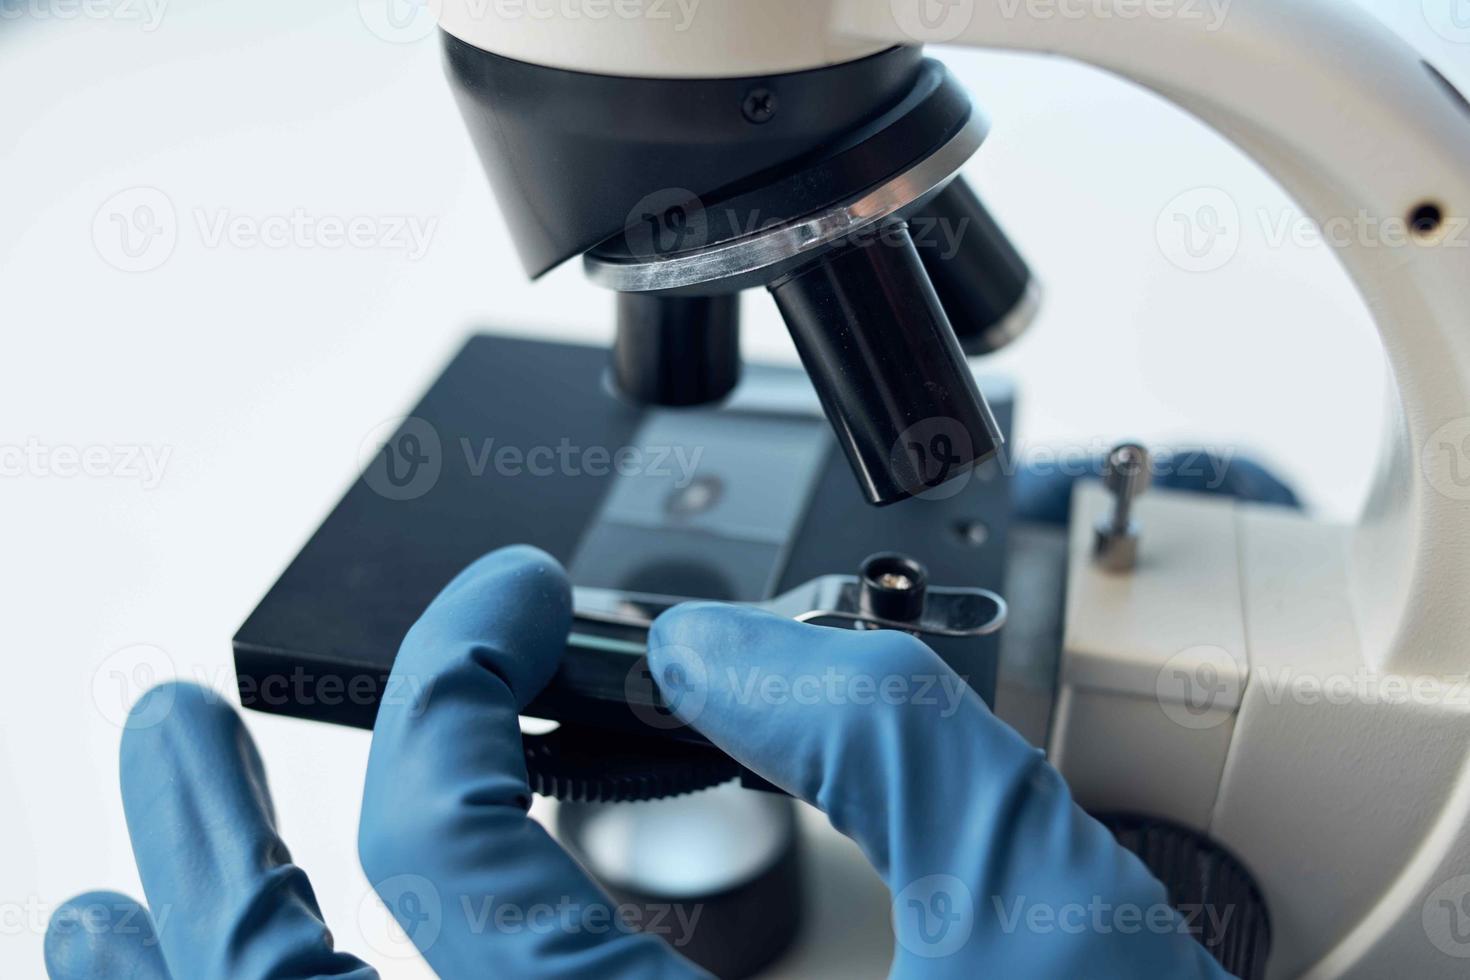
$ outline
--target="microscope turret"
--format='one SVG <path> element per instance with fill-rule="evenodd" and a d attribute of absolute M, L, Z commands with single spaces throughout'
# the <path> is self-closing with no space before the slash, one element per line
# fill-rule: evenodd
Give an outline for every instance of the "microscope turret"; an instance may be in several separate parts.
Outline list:
<path fill-rule="evenodd" d="M 496 54 L 445 33 L 447 63 L 455 91 L 528 273 L 535 276 L 581 253 L 590 278 L 620 293 L 613 379 L 625 396 L 641 404 L 687 406 L 717 402 L 729 394 L 739 377 L 738 291 L 765 286 L 773 295 L 859 484 L 870 503 L 889 504 L 930 490 L 995 454 L 1003 436 L 964 359 L 1011 340 L 1031 297 L 1029 269 L 957 172 L 983 141 L 987 126 L 945 67 L 905 45 L 802 70 L 694 78 L 613 75 L 532 64 Z"/>

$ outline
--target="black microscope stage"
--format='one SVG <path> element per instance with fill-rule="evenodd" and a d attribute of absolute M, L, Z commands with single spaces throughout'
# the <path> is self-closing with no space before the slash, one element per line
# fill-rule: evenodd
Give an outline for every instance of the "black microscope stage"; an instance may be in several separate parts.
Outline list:
<path fill-rule="evenodd" d="M 854 574 L 865 557 L 877 552 L 900 551 L 924 562 L 935 585 L 984 587 L 1003 594 L 1011 504 L 1008 478 L 995 460 L 933 494 L 880 509 L 864 502 L 802 371 L 751 365 L 734 397 L 720 408 L 672 410 L 633 407 L 609 392 L 606 349 L 482 335 L 470 339 L 384 446 L 238 631 L 233 644 L 243 705 L 252 709 L 371 728 L 380 699 L 397 695 L 386 682 L 401 639 L 430 601 L 460 570 L 488 551 L 518 542 L 537 545 L 565 564 L 575 585 L 702 599 L 759 601 L 826 574 Z M 617 729 L 642 727 L 624 702 L 639 637 L 578 625 L 559 675 L 527 715 Z M 987 701 L 994 701 L 999 640 L 995 635 L 931 644 Z M 1009 431 L 1014 399 L 987 383 L 987 396 L 1004 431 Z"/>

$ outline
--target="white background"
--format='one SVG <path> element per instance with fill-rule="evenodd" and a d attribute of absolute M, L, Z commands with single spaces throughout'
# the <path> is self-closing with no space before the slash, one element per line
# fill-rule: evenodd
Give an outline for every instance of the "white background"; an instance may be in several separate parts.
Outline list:
<path fill-rule="evenodd" d="M 0 477 L 0 977 L 41 976 L 41 932 L 49 909 L 77 891 L 105 886 L 139 894 L 116 785 L 117 722 L 137 689 L 112 677 L 138 643 L 163 650 L 165 669 L 227 690 L 232 683 L 229 636 L 352 479 L 363 439 L 385 419 L 403 413 L 468 331 L 476 327 L 605 343 L 610 338 L 609 298 L 583 282 L 575 263 L 534 286 L 523 279 L 443 79 L 435 40 L 424 17 L 392 27 L 382 0 L 304 5 L 298 1 L 119 0 L 84 8 L 79 0 L 0 0 L 0 448 L 33 445 L 48 461 L 57 450 L 145 446 L 168 455 L 156 487 L 126 474 L 62 477 L 36 464 Z M 1268 178 L 1233 149 L 1180 113 L 1122 82 L 1071 65 L 977 52 L 945 55 L 994 121 L 994 135 L 968 172 L 1047 285 L 1046 305 L 1030 336 L 986 365 L 1017 376 L 1024 398 L 1019 441 L 1084 448 L 1137 436 L 1252 452 L 1290 477 L 1315 508 L 1347 519 L 1360 502 L 1382 425 L 1383 367 L 1369 319 L 1325 247 L 1272 243 L 1294 211 Z M 366 886 L 356 864 L 354 834 L 367 734 L 253 715 L 287 841 L 310 873 L 341 945 L 383 963 L 385 976 L 423 976 L 415 965 L 383 961 L 362 933 Z M 325 247 L 318 239 L 277 246 L 209 241 L 208 226 L 224 216 L 252 223 L 299 210 L 310 219 L 402 216 L 432 230 L 420 258 L 393 247 Z M 1220 269 L 1187 272 L 1168 258 L 1179 254 L 1171 202 L 1197 187 L 1223 190 L 1237 210 L 1238 249 Z M 1455 5 L 1470 26 L 1466 0 L 1375 0 L 1374 8 L 1461 84 L 1470 83 L 1470 31 L 1443 30 Z M 155 188 L 173 217 L 177 243 L 147 271 L 122 272 L 111 216 L 136 188 Z M 831 893 L 853 895 L 826 910 L 821 935 L 847 926 L 869 935 L 887 913 L 873 882 L 835 865 L 822 874 L 857 875 Z M 768 300 L 747 302 L 746 343 L 750 357 L 795 357 Z M 886 964 L 871 960 L 858 973 L 883 975 Z"/>

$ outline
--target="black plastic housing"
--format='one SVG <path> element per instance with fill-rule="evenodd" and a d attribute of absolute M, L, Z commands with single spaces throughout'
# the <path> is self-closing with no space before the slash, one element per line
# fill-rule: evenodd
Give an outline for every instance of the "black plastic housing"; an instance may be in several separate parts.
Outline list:
<path fill-rule="evenodd" d="M 1003 443 L 999 428 L 977 385 L 905 224 L 894 223 L 874 231 L 871 236 L 829 251 L 816 261 L 773 283 L 770 288 L 839 442 L 868 501 L 881 507 L 934 490 L 992 456 Z"/>
<path fill-rule="evenodd" d="M 970 186 L 959 177 L 909 217 L 919 254 L 964 351 L 971 357 L 991 353 L 1015 339 L 1005 329 L 1006 320 L 1024 299 L 1032 277 L 1027 264 Z"/>
<path fill-rule="evenodd" d="M 810 71 L 744 78 L 680 79 L 609 76 L 543 67 L 492 54 L 445 33 L 442 37 L 449 81 L 528 274 L 534 277 L 622 232 L 642 201 L 666 207 L 679 196 L 720 199 L 775 182 L 836 145 L 910 94 L 923 62 L 919 47 L 899 47 L 855 61 Z M 776 112 L 757 123 L 744 111 L 747 97 L 758 88 L 774 95 Z"/>
<path fill-rule="evenodd" d="M 613 350 L 613 377 L 619 392 L 637 404 L 668 407 L 688 407 L 719 402 L 735 388 L 740 376 L 739 319 L 739 294 L 699 297 L 672 297 L 649 294 L 621 293 L 617 302 L 617 330 Z"/>

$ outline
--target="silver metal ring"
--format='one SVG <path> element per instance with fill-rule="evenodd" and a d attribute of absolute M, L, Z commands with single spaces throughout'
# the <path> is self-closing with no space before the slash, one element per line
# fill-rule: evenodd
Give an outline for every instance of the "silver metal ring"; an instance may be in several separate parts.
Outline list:
<path fill-rule="evenodd" d="M 593 283 L 622 292 L 648 292 L 680 289 L 756 273 L 796 260 L 812 251 L 852 235 L 904 209 L 956 176 L 964 163 L 979 149 L 987 133 L 983 118 L 976 112 L 959 132 L 937 150 L 901 174 L 854 199 L 800 219 L 688 251 L 650 257 L 612 255 L 593 251 L 584 255 L 584 270 Z"/>

